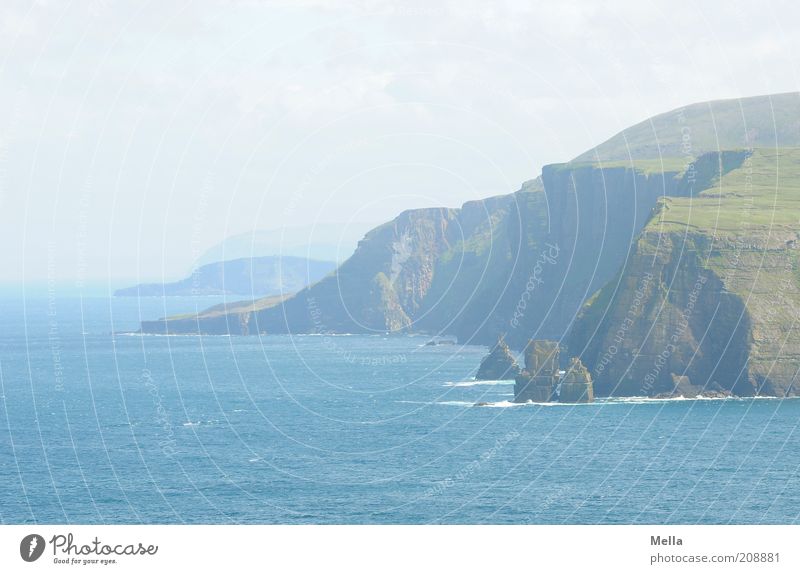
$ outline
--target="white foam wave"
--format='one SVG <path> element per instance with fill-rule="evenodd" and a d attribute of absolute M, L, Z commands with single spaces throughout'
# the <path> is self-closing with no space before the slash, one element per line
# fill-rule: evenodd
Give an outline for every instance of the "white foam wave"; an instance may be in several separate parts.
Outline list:
<path fill-rule="evenodd" d="M 233 336 L 229 333 L 225 334 L 215 334 L 183 333 L 152 333 L 130 332 L 118 332 L 113 335 L 118 336 L 147 337 L 153 337 L 157 338 L 162 337 L 169 337 L 173 338 L 190 337 L 197 338 L 201 337 L 206 338 L 221 338 L 226 337 L 230 338 Z M 236 335 L 237 338 L 243 335 Z"/>
<path fill-rule="evenodd" d="M 779 397 L 765 396 L 743 397 L 730 396 L 728 397 L 708 397 L 704 396 L 692 397 L 676 396 L 678 397 L 655 397 L 634 396 L 630 397 L 608 397 L 596 399 L 596 402 L 606 404 L 652 404 L 676 402 L 709 401 L 730 401 L 743 402 L 755 400 L 784 400 L 788 398 L 800 398 L 798 397 Z"/>
<path fill-rule="evenodd" d="M 448 382 L 444 383 L 444 387 L 462 387 L 485 386 L 511 385 L 515 384 L 513 380 L 476 380 L 474 381 Z"/>
<path fill-rule="evenodd" d="M 506 400 L 502 400 L 504 401 L 491 402 L 473 403 L 473 406 L 479 407 L 494 408 L 500 408 L 517 407 L 524 406 L 527 404 L 533 404 L 531 403 L 517 403 Z"/>
<path fill-rule="evenodd" d="M 349 337 L 360 336 L 356 333 L 296 333 L 294 334 L 289 334 L 290 337 L 295 337 L 299 338 L 308 337 Z M 365 336 L 372 336 L 370 335 L 362 335 Z"/>
<path fill-rule="evenodd" d="M 490 402 L 458 401 L 439 401 L 434 404 L 442 405 L 468 407 L 476 407 L 497 408 L 518 407 L 533 404 L 535 403 L 517 403 L 506 400 Z"/>

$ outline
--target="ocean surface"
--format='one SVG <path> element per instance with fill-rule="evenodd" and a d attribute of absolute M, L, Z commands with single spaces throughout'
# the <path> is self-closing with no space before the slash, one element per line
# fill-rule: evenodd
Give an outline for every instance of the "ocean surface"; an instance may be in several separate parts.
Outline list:
<path fill-rule="evenodd" d="M 140 320 L 207 307 L 219 299 L 22 296 L 10 294 L 0 298 L 0 523 L 669 523 L 798 523 L 800 512 L 800 400 L 607 400 L 588 405 L 514 405 L 512 382 L 476 382 L 472 379 L 485 348 L 453 345 L 425 346 L 426 336 L 254 336 L 246 337 L 148 336 L 112 334 L 136 329 Z"/>

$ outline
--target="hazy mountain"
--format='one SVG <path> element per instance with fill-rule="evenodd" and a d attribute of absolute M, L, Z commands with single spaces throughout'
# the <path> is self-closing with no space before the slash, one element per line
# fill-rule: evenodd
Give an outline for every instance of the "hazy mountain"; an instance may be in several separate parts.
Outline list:
<path fill-rule="evenodd" d="M 359 240 L 367 230 L 375 226 L 375 223 L 356 222 L 347 226 L 325 223 L 307 227 L 287 227 L 282 229 L 258 230 L 231 236 L 210 248 L 197 259 L 196 266 L 200 266 L 215 262 L 244 258 L 270 256 L 290 256 L 322 261 L 343 261 L 352 255 Z"/>
<path fill-rule="evenodd" d="M 197 268 L 191 275 L 179 281 L 167 283 L 146 283 L 115 291 L 114 296 L 164 296 L 227 295 L 256 298 L 271 295 L 285 295 L 293 293 L 321 279 L 336 268 L 336 264 L 330 261 L 318 261 L 295 257 L 268 257 L 245 258 L 207 264 Z"/>

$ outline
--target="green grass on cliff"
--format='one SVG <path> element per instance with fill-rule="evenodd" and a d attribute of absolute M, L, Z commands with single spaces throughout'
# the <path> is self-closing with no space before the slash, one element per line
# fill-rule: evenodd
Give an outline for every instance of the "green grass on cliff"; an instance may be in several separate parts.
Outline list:
<path fill-rule="evenodd" d="M 780 149 L 757 149 L 740 167 L 729 172 L 710 188 L 702 191 L 696 197 L 680 198 L 666 198 L 660 201 L 656 214 L 647 226 L 646 231 L 670 232 L 692 230 L 722 236 L 733 236 L 748 235 L 759 230 L 800 229 L 800 148 L 784 148 Z"/>
<path fill-rule="evenodd" d="M 632 169 L 646 175 L 669 173 L 679 175 L 683 173 L 692 160 L 692 157 L 682 158 L 677 157 L 673 158 L 666 157 L 658 159 L 645 159 L 602 161 L 597 162 L 593 161 L 576 161 L 554 165 L 555 171 L 578 169 L 584 167 L 589 167 L 607 169 L 621 168 Z"/>
<path fill-rule="evenodd" d="M 673 158 L 666 157 L 658 159 L 624 160 L 612 161 L 605 161 L 593 164 L 597 167 L 601 167 L 605 169 L 620 167 L 633 169 L 647 175 L 666 173 L 682 174 L 691 162 L 691 158 Z"/>
<path fill-rule="evenodd" d="M 256 312 L 274 306 L 289 298 L 292 294 L 282 295 L 269 296 L 252 301 L 239 301 L 228 303 L 218 304 L 202 311 L 199 315 L 191 313 L 169 316 L 168 320 L 175 320 L 192 319 L 197 317 L 204 318 L 208 318 L 219 317 L 231 313 Z"/>

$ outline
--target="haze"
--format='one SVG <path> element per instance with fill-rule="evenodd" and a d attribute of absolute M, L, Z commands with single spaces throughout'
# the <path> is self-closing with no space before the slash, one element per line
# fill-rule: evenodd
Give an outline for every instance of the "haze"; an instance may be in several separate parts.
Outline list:
<path fill-rule="evenodd" d="M 537 176 L 543 164 L 566 161 L 625 127 L 654 114 L 696 101 L 798 90 L 799 10 L 790 2 L 725 2 L 712 9 L 689 2 L 624 2 L 612 8 L 573 2 L 338 2 L 114 2 L 97 0 L 83 3 L 5 2 L 0 14 L 0 229 L 3 252 L 0 281 L 123 282 L 177 277 L 185 273 L 201 255 L 227 237 L 260 229 L 282 229 L 307 234 L 309 244 L 342 242 L 343 250 L 371 227 L 409 208 L 442 205 L 456 207 L 466 201 L 517 190 L 522 182 Z"/>

